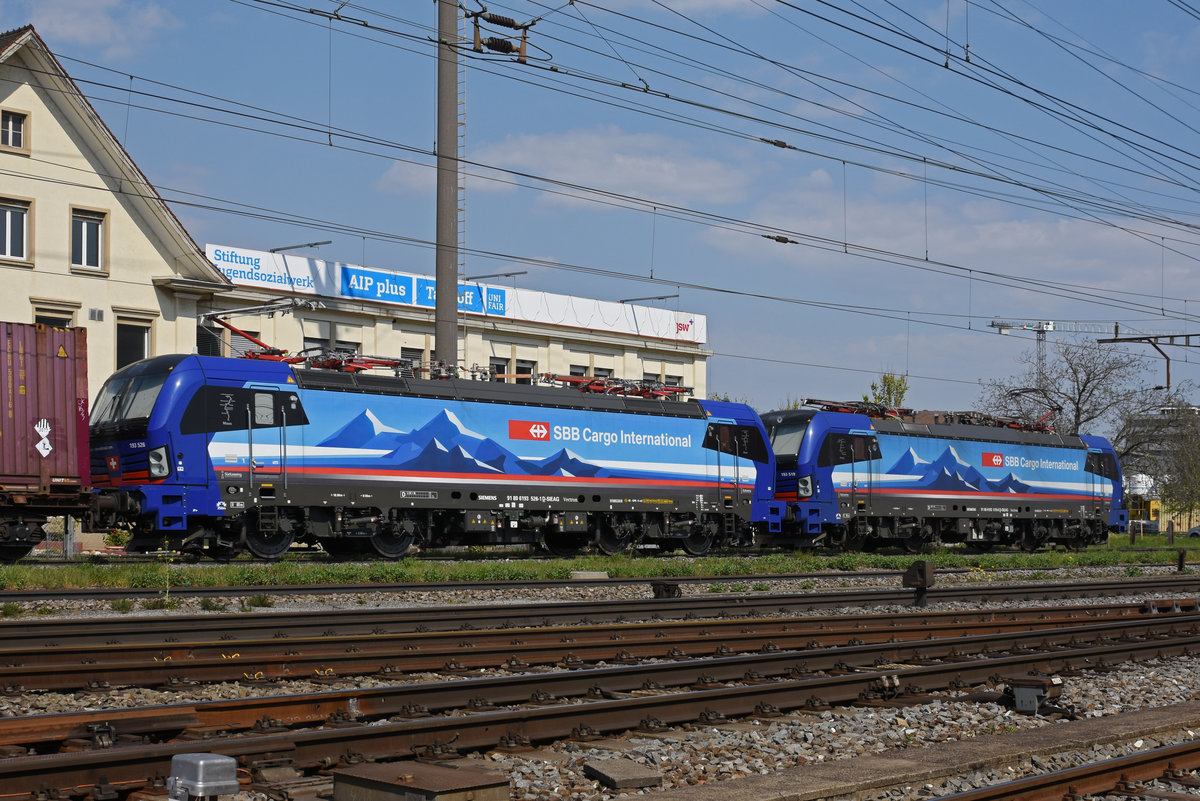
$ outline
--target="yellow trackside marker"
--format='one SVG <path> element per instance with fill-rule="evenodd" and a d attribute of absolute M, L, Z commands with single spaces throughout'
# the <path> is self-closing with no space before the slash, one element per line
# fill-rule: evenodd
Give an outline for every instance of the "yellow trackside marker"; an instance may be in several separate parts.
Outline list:
<path fill-rule="evenodd" d="M 56 355 L 59 358 L 67 358 L 68 354 L 66 351 L 64 346 L 60 345 Z"/>

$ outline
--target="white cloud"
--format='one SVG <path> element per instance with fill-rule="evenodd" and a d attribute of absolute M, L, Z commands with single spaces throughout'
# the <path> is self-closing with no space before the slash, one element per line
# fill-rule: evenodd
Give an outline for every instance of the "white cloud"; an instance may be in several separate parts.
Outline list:
<path fill-rule="evenodd" d="M 684 205 L 703 205 L 707 207 L 741 201 L 746 197 L 750 178 L 746 170 L 692 152 L 691 145 L 681 140 L 655 134 L 633 134 L 611 127 L 534 135 L 516 135 L 494 144 L 484 146 L 471 156 L 474 161 L 641 198 Z M 471 186 L 483 190 L 487 182 L 476 181 Z M 562 195 L 547 195 L 546 199 L 561 199 Z"/>
<path fill-rule="evenodd" d="M 100 46 L 105 59 L 125 58 L 142 48 L 162 31 L 178 27 L 179 23 L 172 14 L 156 2 L 128 2 L 124 0 L 38 0 L 32 7 L 32 22 L 39 33 L 54 47 L 62 44 Z"/>
<path fill-rule="evenodd" d="M 433 195 L 436 189 L 436 170 L 429 166 L 403 161 L 394 161 L 391 165 L 375 182 L 375 189 L 386 194 L 409 195 L 415 193 Z"/>

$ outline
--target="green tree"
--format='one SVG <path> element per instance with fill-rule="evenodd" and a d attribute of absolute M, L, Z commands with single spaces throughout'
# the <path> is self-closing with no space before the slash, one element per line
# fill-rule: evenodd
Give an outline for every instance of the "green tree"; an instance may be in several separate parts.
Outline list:
<path fill-rule="evenodd" d="M 907 376 L 901 376 L 891 373 L 882 373 L 879 381 L 871 383 L 871 396 L 863 395 L 862 400 L 866 402 L 879 404 L 889 409 L 902 408 L 909 386 Z"/>

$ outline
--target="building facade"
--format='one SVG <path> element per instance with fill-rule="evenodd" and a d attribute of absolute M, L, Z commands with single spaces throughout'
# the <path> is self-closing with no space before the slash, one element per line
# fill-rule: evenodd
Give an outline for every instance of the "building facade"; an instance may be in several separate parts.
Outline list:
<path fill-rule="evenodd" d="M 5 290 L 0 296 L 0 317 L 6 320 L 88 328 L 89 386 L 92 395 L 116 368 L 157 353 L 194 349 L 197 307 L 232 285 L 208 260 L 32 28 L 28 27 L 0 35 L 0 270 Z"/>
<path fill-rule="evenodd" d="M 0 274 L 8 291 L 0 294 L 0 319 L 88 329 L 89 387 L 93 397 L 113 370 L 151 355 L 196 352 L 230 355 L 255 345 L 213 321 L 213 314 L 269 345 L 293 352 L 330 350 L 404 359 L 431 375 L 434 329 L 431 276 L 221 245 L 198 246 L 31 26 L 0 34 L 0 226 Z M 664 383 L 691 387 L 702 398 L 706 387 L 705 317 L 629 303 L 608 302 L 465 281 L 459 285 L 459 373 L 515 382 L 535 380 L 542 373 Z"/>

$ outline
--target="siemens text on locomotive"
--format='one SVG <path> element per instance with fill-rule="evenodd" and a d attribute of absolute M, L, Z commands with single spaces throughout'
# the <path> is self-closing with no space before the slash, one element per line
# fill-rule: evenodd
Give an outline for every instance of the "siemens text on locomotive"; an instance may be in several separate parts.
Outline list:
<path fill-rule="evenodd" d="M 1065 435 L 1002 421 L 915 423 L 895 415 L 879 417 L 882 410 L 873 404 L 810 402 L 813 408 L 764 413 L 777 463 L 776 502 L 769 509 L 774 542 L 795 546 L 829 545 L 855 551 L 872 544 L 902 544 L 912 550 L 940 543 L 970 543 L 982 547 L 1006 545 L 1033 549 L 1048 543 L 1077 547 L 1104 541 L 1110 530 L 1122 530 L 1128 518 L 1122 502 L 1122 474 L 1111 444 L 1101 437 Z"/>
<path fill-rule="evenodd" d="M 227 558 L 245 550 L 261 558 L 277 558 L 296 542 L 318 543 L 334 555 L 368 550 L 393 559 L 422 546 L 535 544 L 565 555 L 590 546 L 610 554 L 638 546 L 706 553 L 714 545 L 751 543 L 755 522 L 767 519 L 774 494 L 775 464 L 760 417 L 746 404 L 585 393 L 572 389 L 456 379 L 434 380 L 353 370 L 306 369 L 278 361 L 176 355 L 150 358 L 111 375 L 98 395 L 91 421 L 92 483 L 98 493 L 98 523 L 128 527 L 131 552 L 169 548 Z"/>

